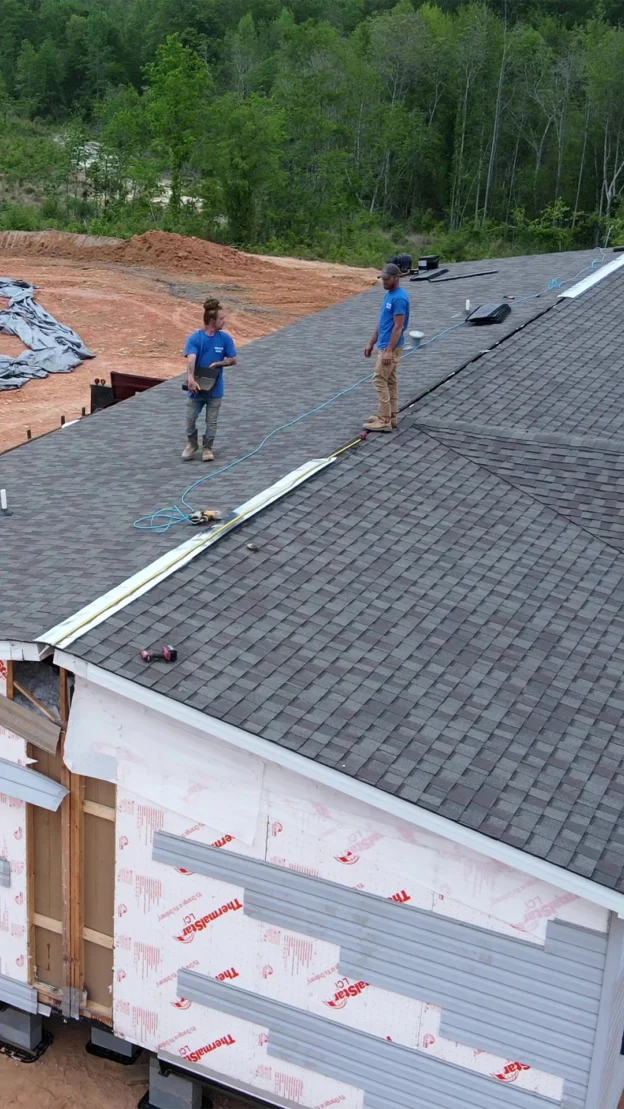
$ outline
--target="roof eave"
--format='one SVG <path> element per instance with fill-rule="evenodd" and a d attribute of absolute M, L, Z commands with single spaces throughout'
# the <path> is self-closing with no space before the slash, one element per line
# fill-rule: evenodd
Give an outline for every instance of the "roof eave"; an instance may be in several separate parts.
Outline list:
<path fill-rule="evenodd" d="M 52 653 L 52 648 L 50 645 L 38 642 L 28 642 L 13 640 L 0 641 L 0 660 L 5 661 L 41 661 Z"/>

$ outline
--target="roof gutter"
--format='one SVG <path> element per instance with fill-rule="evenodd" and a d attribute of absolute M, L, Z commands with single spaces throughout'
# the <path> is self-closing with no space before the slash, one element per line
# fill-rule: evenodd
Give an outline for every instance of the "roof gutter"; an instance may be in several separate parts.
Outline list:
<path fill-rule="evenodd" d="M 624 256 L 622 256 L 601 267 L 590 274 L 585 278 L 560 294 L 558 299 L 574 299 L 610 275 L 624 266 Z"/>
<path fill-rule="evenodd" d="M 624 917 L 624 895 L 600 885 L 553 864 L 470 829 L 280 746 L 199 711 L 58 649 L 55 653 L 55 663 L 96 685 L 118 694 L 177 722 L 309 779 L 401 820 L 528 874 Z"/>

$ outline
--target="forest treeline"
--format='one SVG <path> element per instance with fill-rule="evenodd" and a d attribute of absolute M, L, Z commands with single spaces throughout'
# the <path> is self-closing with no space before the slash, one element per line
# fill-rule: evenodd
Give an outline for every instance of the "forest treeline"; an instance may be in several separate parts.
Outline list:
<path fill-rule="evenodd" d="M 48 0 L 0 0 L 0 228 L 49 226 L 123 235 L 158 227 L 227 240 L 245 247 L 292 251 L 371 262 L 387 247 L 434 242 L 451 258 L 494 252 L 564 249 L 624 239 L 624 0 L 425 0 Z"/>

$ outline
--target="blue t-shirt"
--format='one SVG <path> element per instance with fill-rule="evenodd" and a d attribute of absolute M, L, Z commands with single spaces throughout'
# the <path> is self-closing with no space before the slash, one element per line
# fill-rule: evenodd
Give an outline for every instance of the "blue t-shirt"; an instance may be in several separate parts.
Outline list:
<path fill-rule="evenodd" d="M 404 314 L 405 318 L 402 335 L 397 346 L 402 346 L 404 342 L 404 334 L 409 322 L 410 310 L 410 302 L 407 293 L 401 287 L 385 293 L 383 305 L 381 311 L 378 330 L 378 348 L 383 351 L 389 347 L 396 315 Z"/>
<path fill-rule="evenodd" d="M 236 349 L 232 336 L 224 331 L 218 331 L 212 336 L 208 335 L 205 330 L 201 329 L 193 333 L 187 340 L 184 352 L 185 356 L 192 354 L 196 355 L 195 377 L 203 391 L 210 392 L 212 399 L 221 399 L 224 395 L 224 389 L 223 370 L 219 371 L 217 379 L 212 387 L 212 376 L 207 376 L 208 367 L 213 363 L 222 361 L 225 357 L 236 357 Z M 205 380 L 205 389 L 202 388 L 202 376 Z M 190 396 L 195 395 L 189 391 Z M 206 372 L 203 376 L 202 369 Z"/>

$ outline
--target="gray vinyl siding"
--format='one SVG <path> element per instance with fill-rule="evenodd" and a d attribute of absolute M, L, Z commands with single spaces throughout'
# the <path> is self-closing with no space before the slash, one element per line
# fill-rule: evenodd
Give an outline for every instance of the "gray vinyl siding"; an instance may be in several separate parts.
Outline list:
<path fill-rule="evenodd" d="M 587 1103 L 587 1091 L 601 998 L 608 936 L 561 922 L 548 922 L 545 948 L 429 912 L 259 861 L 158 832 L 154 839 L 154 858 L 244 888 L 244 913 L 264 922 L 330 942 L 340 947 L 340 973 L 405 996 L 439 1005 L 442 1009 L 441 1036 L 524 1063 L 564 1078 L 564 1109 L 599 1109 Z M 457 1109 L 475 1105 L 472 1072 L 452 1067 Z M 429 1070 L 420 1066 L 421 1053 L 411 1052 L 404 1064 L 413 1069 L 413 1090 L 426 1097 Z M 466 1092 L 459 1101 L 459 1088 Z"/>
<path fill-rule="evenodd" d="M 0 887 L 10 888 L 11 883 L 11 873 L 9 860 L 3 857 L 0 857 Z"/>
<path fill-rule="evenodd" d="M 621 1052 L 624 1029 L 624 921 L 612 915 L 610 923 L 609 939 L 604 979 L 604 986 L 597 1028 L 596 1047 L 591 1071 L 587 1104 L 598 1106 L 602 1109 L 617 1109 L 624 1089 L 624 1057 Z"/>
<path fill-rule="evenodd" d="M 178 977 L 178 995 L 210 1008 L 268 1028 L 269 1034 L 268 1054 L 365 1091 L 364 1109 L 455 1109 L 469 1104 L 473 1109 L 547 1109 L 556 1105 L 552 1100 L 502 1084 L 496 1080 L 462 1069 L 426 1054 L 339 1024 L 328 1019 L 187 970 L 180 970 Z"/>
<path fill-rule="evenodd" d="M 30 1013 L 36 1014 L 38 1010 L 38 998 L 37 991 L 27 983 L 19 982 L 7 976 L 0 974 L 0 1003 Z"/>
<path fill-rule="evenodd" d="M 0 759 L 0 791 L 11 797 L 27 802 L 52 811 L 56 811 L 69 791 L 63 785 L 38 772 L 1 758 Z"/>

